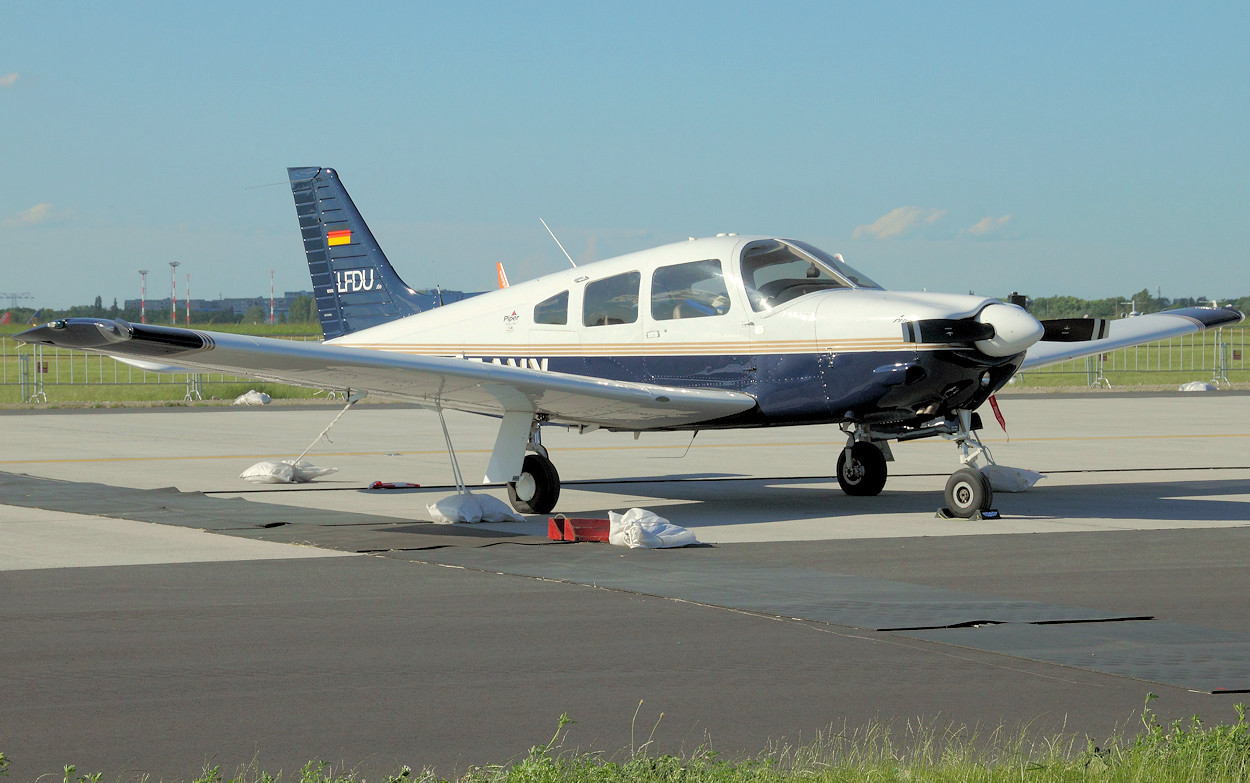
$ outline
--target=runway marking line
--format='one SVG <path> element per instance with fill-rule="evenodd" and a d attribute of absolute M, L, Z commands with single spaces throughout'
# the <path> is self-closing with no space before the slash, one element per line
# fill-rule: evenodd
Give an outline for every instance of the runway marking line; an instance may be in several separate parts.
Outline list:
<path fill-rule="evenodd" d="M 276 453 L 261 454 L 128 457 L 110 457 L 0 460 L 0 465 L 56 464 L 106 462 L 124 462 L 255 459 L 259 460 L 281 458 Z M 750 448 L 791 448 L 809 446 L 826 447 L 838 445 L 832 441 L 825 443 L 809 441 L 784 443 L 727 443 L 626 445 L 622 446 L 587 446 L 561 447 L 557 452 L 683 449 Z M 1203 435 L 1187 434 L 1104 436 L 1074 436 L 1014 438 L 1013 442 L 1050 442 L 1116 440 L 1147 440 L 1189 438 L 1248 438 L 1250 433 L 1220 433 Z M 416 456 L 445 454 L 445 449 L 385 452 L 378 451 L 358 452 L 318 452 L 317 457 L 378 456 Z M 458 454 L 490 454 L 491 449 L 457 449 Z M 985 442 L 995 445 L 1003 445 L 1007 441 L 987 438 Z M 933 446 L 946 441 L 916 441 L 921 445 Z"/>

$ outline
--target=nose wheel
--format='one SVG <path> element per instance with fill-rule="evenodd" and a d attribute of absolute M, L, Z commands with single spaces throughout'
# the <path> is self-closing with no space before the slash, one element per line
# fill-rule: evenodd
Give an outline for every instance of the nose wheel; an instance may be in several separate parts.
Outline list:
<path fill-rule="evenodd" d="M 951 516 L 966 519 L 991 510 L 993 494 L 989 479 L 981 471 L 974 468 L 964 467 L 954 472 L 947 481 L 944 493 L 945 509 Z"/>

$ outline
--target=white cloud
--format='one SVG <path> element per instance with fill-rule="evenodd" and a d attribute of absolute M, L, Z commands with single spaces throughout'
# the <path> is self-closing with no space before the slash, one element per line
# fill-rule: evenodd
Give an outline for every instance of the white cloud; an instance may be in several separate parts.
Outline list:
<path fill-rule="evenodd" d="M 5 219 L 2 224 L 6 227 L 19 227 L 41 225 L 68 220 L 71 216 L 71 212 L 63 211 L 57 211 L 51 203 L 40 203 L 20 212 L 15 216 Z"/>
<path fill-rule="evenodd" d="M 883 240 L 896 238 L 914 232 L 918 229 L 936 224 L 947 214 L 946 210 L 908 206 L 895 209 L 872 223 L 858 226 L 853 233 L 853 239 L 876 239 Z"/>
<path fill-rule="evenodd" d="M 961 231 L 961 234 L 979 238 L 1004 235 L 1013 216 L 1009 214 L 998 218 L 986 216 L 970 227 Z"/>
<path fill-rule="evenodd" d="M 17 81 L 20 75 L 16 72 L 12 72 L 4 75 L 0 75 L 0 87 L 12 87 Z"/>

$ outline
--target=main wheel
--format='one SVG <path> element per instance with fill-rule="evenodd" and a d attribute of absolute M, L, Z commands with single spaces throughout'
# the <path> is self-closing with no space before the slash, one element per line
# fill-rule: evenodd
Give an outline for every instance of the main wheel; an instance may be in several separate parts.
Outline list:
<path fill-rule="evenodd" d="M 521 474 L 515 482 L 510 482 L 507 486 L 510 503 L 517 512 L 524 514 L 546 514 L 554 508 L 558 500 L 560 492 L 560 478 L 554 464 L 547 458 L 537 454 L 525 455 Z"/>
<path fill-rule="evenodd" d="M 993 495 L 989 479 L 980 471 L 972 468 L 964 467 L 954 472 L 947 481 L 944 494 L 947 509 L 956 517 L 971 518 L 978 512 L 990 509 L 992 503 Z"/>
<path fill-rule="evenodd" d="M 884 455 L 879 448 L 871 443 L 862 441 L 852 444 L 849 460 L 845 448 L 840 452 L 837 464 L 837 476 L 840 487 L 847 495 L 858 496 L 874 496 L 881 492 L 887 480 L 887 465 Z"/>

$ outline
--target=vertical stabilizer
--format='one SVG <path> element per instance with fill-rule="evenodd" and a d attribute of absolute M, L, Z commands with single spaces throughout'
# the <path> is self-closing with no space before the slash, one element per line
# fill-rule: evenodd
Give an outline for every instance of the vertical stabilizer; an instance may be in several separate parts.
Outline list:
<path fill-rule="evenodd" d="M 327 340 L 421 312 L 420 296 L 402 281 L 389 262 L 333 169 L 318 167 L 287 168 L 313 285 L 320 325 Z"/>

